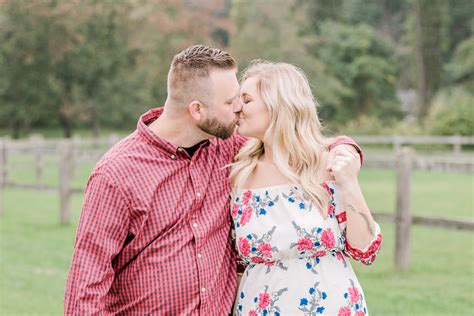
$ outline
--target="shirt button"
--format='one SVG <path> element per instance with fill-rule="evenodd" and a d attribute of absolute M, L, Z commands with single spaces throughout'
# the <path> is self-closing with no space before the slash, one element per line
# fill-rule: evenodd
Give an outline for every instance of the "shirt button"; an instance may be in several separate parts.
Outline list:
<path fill-rule="evenodd" d="M 199 252 L 197 255 L 198 258 L 202 258 L 202 256 Z"/>
<path fill-rule="evenodd" d="M 170 157 L 172 157 L 170 158 L 174 160 L 175 158 L 176 160 L 176 156 L 173 154 L 172 153 Z"/>
<path fill-rule="evenodd" d="M 192 227 L 196 227 L 195 228 L 199 225 L 196 223 L 191 224 L 194 226 Z"/>
<path fill-rule="evenodd" d="M 200 290 L 203 292 L 207 291 L 206 290 L 204 287 Z"/>
<path fill-rule="evenodd" d="M 196 195 L 198 196 L 196 197 L 201 197 L 201 193 L 199 192 L 198 191 Z"/>

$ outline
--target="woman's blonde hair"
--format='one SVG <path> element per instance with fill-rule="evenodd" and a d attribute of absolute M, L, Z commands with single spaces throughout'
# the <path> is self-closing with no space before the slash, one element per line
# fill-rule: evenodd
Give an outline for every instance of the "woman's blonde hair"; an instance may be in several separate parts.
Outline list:
<path fill-rule="evenodd" d="M 235 161 L 231 166 L 230 176 L 234 188 L 241 188 L 256 166 L 259 158 L 265 153 L 264 143 L 271 143 L 273 161 L 282 173 L 294 183 L 300 184 L 305 194 L 321 211 L 325 218 L 327 214 L 327 208 L 329 201 L 329 193 L 321 186 L 320 163 L 322 154 L 327 151 L 327 144 L 321 133 L 321 127 L 316 108 L 317 103 L 314 98 L 308 81 L 302 70 L 293 65 L 285 63 L 275 63 L 257 60 L 252 62 L 242 75 L 242 82 L 251 77 L 257 77 L 257 90 L 270 114 L 270 122 L 267 130 L 264 135 L 264 142 L 259 139 L 251 139 L 244 145 L 236 156 Z"/>

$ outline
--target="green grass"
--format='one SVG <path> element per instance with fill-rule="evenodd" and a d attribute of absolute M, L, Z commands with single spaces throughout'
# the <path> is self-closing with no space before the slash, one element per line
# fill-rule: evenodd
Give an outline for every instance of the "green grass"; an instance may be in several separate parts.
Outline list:
<path fill-rule="evenodd" d="M 414 173 L 412 180 L 412 213 L 417 215 L 472 218 L 474 217 L 473 199 L 474 189 L 474 176 L 471 174 L 464 174 L 420 171 Z M 367 201 L 370 207 L 374 212 L 387 213 L 394 213 L 396 204 L 396 176 L 395 171 L 371 169 L 362 169 L 360 177 L 360 182 Z"/>
<path fill-rule="evenodd" d="M 74 195 L 71 203 L 72 223 L 68 226 L 59 225 L 58 197 L 56 192 L 39 192 L 8 189 L 5 193 L 5 214 L 0 220 L 0 315 L 62 315 L 63 293 L 73 247 L 75 232 L 82 201 L 82 195 Z M 384 245 L 374 265 L 367 267 L 354 263 L 360 281 L 364 288 L 371 315 L 474 315 L 474 234 L 469 232 L 414 226 L 412 230 L 412 264 L 410 270 L 404 273 L 396 272 L 394 265 L 394 225 L 383 224 Z M 413 179 L 413 214 L 465 217 L 473 218 L 473 175 L 426 172 L 416 172 Z M 395 203 L 395 175 L 391 170 L 366 170 L 361 172 L 361 183 L 371 209 L 382 212 L 393 212 Z M 13 164 L 22 161 L 21 167 L 11 174 L 13 180 L 34 182 L 33 159 L 19 155 L 14 157 Z M 83 187 L 93 164 L 79 165 L 73 181 L 74 186 Z M 51 159 L 49 168 L 45 173 L 45 182 L 52 185 L 57 184 L 58 173 L 54 170 L 55 162 Z"/>
<path fill-rule="evenodd" d="M 367 267 L 353 262 L 353 265 L 366 295 L 369 312 L 373 315 L 474 315 L 474 236 L 473 232 L 446 230 L 447 229 L 414 226 L 411 232 L 411 265 L 408 272 L 396 272 L 394 260 L 395 227 L 391 224 L 381 225 L 384 239 L 381 252 L 373 265 Z"/>

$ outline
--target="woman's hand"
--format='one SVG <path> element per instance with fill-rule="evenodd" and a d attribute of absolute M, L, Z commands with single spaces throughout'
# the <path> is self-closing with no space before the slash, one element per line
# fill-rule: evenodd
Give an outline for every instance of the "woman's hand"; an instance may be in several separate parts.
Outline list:
<path fill-rule="evenodd" d="M 333 176 L 336 182 L 340 186 L 344 186 L 353 184 L 357 183 L 357 177 L 361 167 L 360 158 L 359 154 L 354 151 L 353 146 L 347 145 L 341 145 L 333 148 L 329 154 L 328 163 L 326 170 Z"/>

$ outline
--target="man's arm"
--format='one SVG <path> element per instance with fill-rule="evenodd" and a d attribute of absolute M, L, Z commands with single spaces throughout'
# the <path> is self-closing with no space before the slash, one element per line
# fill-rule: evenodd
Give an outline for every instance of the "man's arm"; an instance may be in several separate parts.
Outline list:
<path fill-rule="evenodd" d="M 90 315 L 102 314 L 104 310 L 104 298 L 108 292 L 115 276 L 112 266 L 112 260 L 120 251 L 128 233 L 129 219 L 128 207 L 121 193 L 116 186 L 112 184 L 104 174 L 95 174 L 90 177 L 86 190 L 84 203 L 78 228 L 72 261 L 66 286 L 64 311 L 65 315 L 79 314 Z"/>

